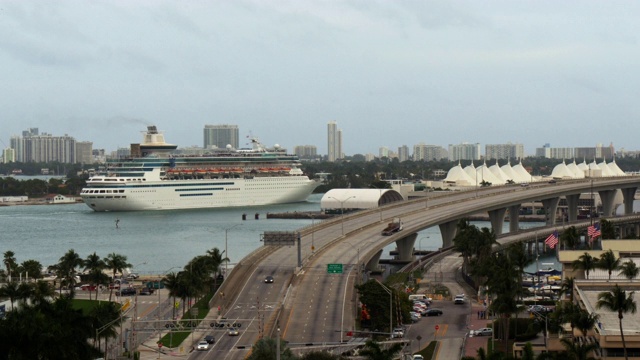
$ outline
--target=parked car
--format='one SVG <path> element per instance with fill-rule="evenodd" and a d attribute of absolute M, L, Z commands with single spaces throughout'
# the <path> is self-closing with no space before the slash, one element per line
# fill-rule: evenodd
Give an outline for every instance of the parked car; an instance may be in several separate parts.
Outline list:
<path fill-rule="evenodd" d="M 205 340 L 208 344 L 212 344 L 215 343 L 215 339 L 214 336 L 210 335 L 208 335 L 204 337 L 204 342 Z"/>
<path fill-rule="evenodd" d="M 421 318 L 420 314 L 419 314 L 412 312 L 411 315 L 411 320 L 413 323 L 418 322 Z"/>
<path fill-rule="evenodd" d="M 139 278 L 139 275 L 136 273 L 131 273 L 126 276 L 126 279 L 130 280 L 134 280 Z"/>
<path fill-rule="evenodd" d="M 208 342 L 203 340 L 198 343 L 196 349 L 202 351 L 208 350 L 209 348 L 209 344 Z"/>
<path fill-rule="evenodd" d="M 476 336 L 492 336 L 493 332 L 493 329 L 491 328 L 481 328 L 474 331 L 474 330 L 471 331 L 471 335 Z"/>
<path fill-rule="evenodd" d="M 427 316 L 439 316 L 443 314 L 443 311 L 439 309 L 437 309 L 431 308 L 433 309 L 428 309 L 425 314 Z"/>
<path fill-rule="evenodd" d="M 528 312 L 533 313 L 540 313 L 545 314 L 553 311 L 553 309 L 549 307 L 541 305 L 531 305 L 527 310 Z"/>
<path fill-rule="evenodd" d="M 149 287 L 143 287 L 145 288 L 141 288 L 139 292 L 139 295 L 151 295 L 153 293 L 153 289 L 147 288 Z"/>
<path fill-rule="evenodd" d="M 424 357 L 423 356 L 419 354 L 415 354 L 414 356 L 413 354 L 413 360 L 424 360 Z"/>
<path fill-rule="evenodd" d="M 395 328 L 394 330 L 393 328 L 392 336 L 390 337 L 395 338 L 403 338 L 404 336 L 404 330 L 400 328 Z"/>
<path fill-rule="evenodd" d="M 116 290 L 116 295 L 119 296 L 124 296 L 135 295 L 136 293 L 136 289 L 131 287 L 127 288 L 123 288 L 117 291 Z"/>

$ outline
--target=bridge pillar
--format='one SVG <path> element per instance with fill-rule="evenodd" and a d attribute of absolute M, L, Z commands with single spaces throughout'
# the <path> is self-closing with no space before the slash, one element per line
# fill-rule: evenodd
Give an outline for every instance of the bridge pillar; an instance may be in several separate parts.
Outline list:
<path fill-rule="evenodd" d="M 517 232 L 519 229 L 519 213 L 521 205 L 519 203 L 518 205 L 514 205 L 509 207 L 509 220 L 510 222 L 509 227 L 509 231 L 512 233 Z"/>
<path fill-rule="evenodd" d="M 398 260 L 407 261 L 413 261 L 413 253 L 415 242 L 417 237 L 417 233 L 414 233 L 407 236 L 396 241 L 396 244 L 398 252 Z"/>
<path fill-rule="evenodd" d="M 602 203 L 603 215 L 604 217 L 608 217 L 613 215 L 614 209 L 614 203 L 616 192 L 616 190 L 602 190 L 598 191 Z"/>
<path fill-rule="evenodd" d="M 556 222 L 556 216 L 557 208 L 560 198 L 558 197 L 555 198 L 545 199 L 542 202 L 545 211 L 546 221 L 546 225 L 554 225 Z"/>
<path fill-rule="evenodd" d="M 439 226 L 443 241 L 442 247 L 444 248 L 452 246 L 453 239 L 456 235 L 457 231 L 457 226 L 458 220 L 439 224 Z"/>
<path fill-rule="evenodd" d="M 372 256 L 368 261 L 364 263 L 365 270 L 366 272 L 371 271 L 377 271 L 380 258 L 381 258 L 383 251 L 383 249 L 381 249 Z"/>
<path fill-rule="evenodd" d="M 621 189 L 623 197 L 624 207 L 624 213 L 625 215 L 629 215 L 633 213 L 633 204 L 635 195 L 637 188 L 638 187 L 633 187 L 631 188 L 625 188 Z"/>
<path fill-rule="evenodd" d="M 581 194 L 575 194 L 571 195 L 566 195 L 565 197 L 567 202 L 568 208 L 568 220 L 569 222 L 578 220 L 577 219 L 578 211 L 578 203 L 580 195 Z"/>
<path fill-rule="evenodd" d="M 492 210 L 488 212 L 489 217 L 493 230 L 496 235 L 501 235 L 503 227 L 504 219 L 507 208 L 502 208 L 500 209 Z"/>

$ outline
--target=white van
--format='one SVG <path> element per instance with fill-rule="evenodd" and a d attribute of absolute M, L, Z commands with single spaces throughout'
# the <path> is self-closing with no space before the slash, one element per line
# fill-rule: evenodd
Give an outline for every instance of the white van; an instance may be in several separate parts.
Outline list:
<path fill-rule="evenodd" d="M 408 296 L 410 301 L 418 300 L 426 302 L 431 302 L 432 299 L 423 294 L 412 294 Z"/>

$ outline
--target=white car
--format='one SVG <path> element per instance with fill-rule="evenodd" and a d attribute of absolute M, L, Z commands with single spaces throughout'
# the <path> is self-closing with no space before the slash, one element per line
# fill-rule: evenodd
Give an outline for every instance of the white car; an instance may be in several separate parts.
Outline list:
<path fill-rule="evenodd" d="M 471 335 L 478 336 L 491 336 L 493 333 L 493 329 L 491 328 L 481 328 L 474 331 L 474 330 L 471 331 Z"/>
<path fill-rule="evenodd" d="M 198 343 L 196 349 L 200 351 L 205 351 L 209 349 L 209 344 L 208 342 L 203 340 Z"/>
<path fill-rule="evenodd" d="M 414 356 L 413 354 L 413 360 L 424 360 L 424 357 L 423 356 L 419 354 L 415 354 Z"/>
<path fill-rule="evenodd" d="M 404 336 L 404 330 L 400 328 L 395 328 L 397 329 L 394 329 L 392 334 L 392 338 L 403 338 Z"/>

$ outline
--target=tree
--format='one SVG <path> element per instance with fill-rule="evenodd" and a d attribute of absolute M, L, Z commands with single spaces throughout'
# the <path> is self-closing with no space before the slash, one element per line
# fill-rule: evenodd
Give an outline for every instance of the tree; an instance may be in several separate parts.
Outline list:
<path fill-rule="evenodd" d="M 597 267 L 604 270 L 608 270 L 608 279 L 611 280 L 612 271 L 618 269 L 620 264 L 620 259 L 616 257 L 612 250 L 610 248 L 609 250 L 601 254 L 599 259 L 597 263 Z"/>
<path fill-rule="evenodd" d="M 108 269 L 111 270 L 113 274 L 112 278 L 115 279 L 118 273 L 122 273 L 127 268 L 133 266 L 127 262 L 127 257 L 124 255 L 113 253 L 111 253 L 103 260 L 107 270 Z M 113 292 L 113 288 L 110 290 L 109 301 L 111 301 Z"/>
<path fill-rule="evenodd" d="M 595 360 L 595 358 L 587 355 L 599 347 L 596 343 L 581 343 L 575 342 L 571 339 L 563 338 L 560 340 L 564 347 L 565 347 L 568 359 L 573 360 Z"/>
<path fill-rule="evenodd" d="M 583 336 L 587 336 L 588 331 L 592 329 L 597 323 L 600 315 L 594 313 L 592 314 L 587 311 L 583 309 L 579 309 L 581 310 L 575 315 L 575 323 L 577 328 L 582 332 Z"/>
<path fill-rule="evenodd" d="M 606 220 L 607 219 L 601 219 L 600 221 L 601 233 L 601 238 L 604 239 L 616 239 L 616 235 L 615 228 L 611 222 Z"/>
<path fill-rule="evenodd" d="M 246 360 L 277 360 L 277 341 L 280 341 L 280 359 L 285 360 L 293 360 L 297 357 L 292 353 L 290 349 L 286 347 L 286 343 L 283 339 L 263 338 L 255 343 L 252 347 L 251 354 Z"/>
<path fill-rule="evenodd" d="M 395 359 L 395 357 L 402 349 L 404 345 L 400 343 L 395 343 L 388 348 L 384 350 L 379 345 L 375 340 L 368 340 L 365 342 L 364 349 L 360 350 L 359 354 L 369 360 L 390 360 Z"/>
<path fill-rule="evenodd" d="M 11 280 L 12 275 L 12 271 L 16 269 L 17 268 L 17 264 L 15 256 L 15 253 L 12 251 L 5 251 L 4 254 L 3 264 L 5 265 L 7 277 Z"/>
<path fill-rule="evenodd" d="M 18 267 L 20 271 L 25 273 L 25 278 L 38 279 L 42 278 L 42 267 L 41 263 L 35 260 L 26 260 Z"/>
<path fill-rule="evenodd" d="M 564 245 L 565 249 L 575 249 L 579 245 L 579 241 L 580 237 L 578 232 L 575 226 L 571 226 L 563 231 L 560 237 L 560 242 Z"/>
<path fill-rule="evenodd" d="M 620 332 L 625 358 L 628 360 L 627 352 L 622 323 L 622 321 L 624 314 L 629 313 L 635 314 L 637 310 L 636 304 L 633 298 L 634 296 L 634 292 L 630 292 L 627 296 L 627 292 L 621 288 L 616 284 L 612 290 L 605 292 L 598 293 L 598 300 L 595 306 L 599 309 L 604 308 L 618 313 Z"/>
<path fill-rule="evenodd" d="M 586 273 L 586 279 L 589 279 L 589 272 L 595 269 L 597 264 L 597 259 L 589 254 L 590 253 L 585 252 L 585 253 L 578 258 L 578 259 L 573 262 L 573 269 L 584 270 Z"/>
<path fill-rule="evenodd" d="M 560 292 L 566 294 L 564 295 L 568 294 L 570 299 L 570 302 L 573 303 L 573 293 L 574 281 L 574 277 L 566 277 L 562 282 Z"/>
<path fill-rule="evenodd" d="M 640 268 L 637 266 L 633 260 L 628 260 L 628 261 L 624 263 L 617 268 L 622 271 L 618 274 L 625 276 L 628 280 L 632 280 L 637 277 L 640 272 Z"/>
<path fill-rule="evenodd" d="M 0 298 L 9 298 L 11 304 L 11 308 L 13 311 L 14 307 L 14 302 L 19 299 L 20 294 L 18 282 L 14 280 L 13 280 L 3 285 L 5 286 L 0 287 Z"/>
<path fill-rule="evenodd" d="M 96 300 L 98 296 L 98 285 L 106 283 L 106 274 L 103 273 L 103 270 L 106 266 L 104 261 L 95 253 L 88 255 L 83 264 L 85 271 L 88 271 L 88 276 L 89 284 L 95 286 L 96 296 Z M 91 301 L 91 290 L 89 293 Z"/>

